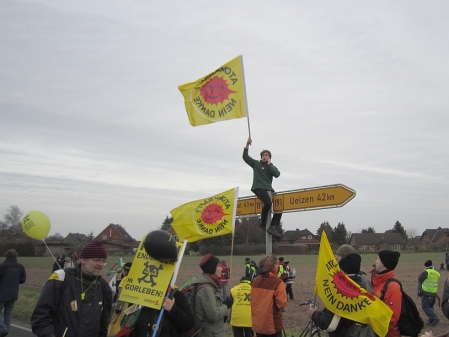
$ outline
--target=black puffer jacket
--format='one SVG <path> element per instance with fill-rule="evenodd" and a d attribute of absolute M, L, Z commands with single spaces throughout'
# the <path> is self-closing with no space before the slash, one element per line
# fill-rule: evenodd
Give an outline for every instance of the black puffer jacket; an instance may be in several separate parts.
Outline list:
<path fill-rule="evenodd" d="M 80 265 L 74 269 L 70 268 L 63 270 L 58 270 L 52 274 L 50 278 L 45 285 L 31 317 L 31 324 L 33 333 L 40 337 L 44 337 L 63 336 L 65 332 L 65 337 L 106 337 L 108 328 L 108 319 L 110 314 L 112 303 L 112 291 L 106 281 L 100 276 L 97 278 L 83 273 L 83 281 L 93 285 L 90 287 L 84 283 L 82 290 L 81 285 L 81 274 Z M 81 300 L 81 292 L 85 292 L 84 300 Z"/>
<path fill-rule="evenodd" d="M 186 332 L 193 328 L 194 322 L 194 315 L 184 294 L 180 291 L 175 291 L 173 296 L 175 303 L 170 312 L 164 311 L 163 318 L 159 334 L 160 337 L 177 337 L 181 336 L 183 332 Z M 158 310 L 146 307 L 142 307 L 141 311 L 134 330 L 131 336 L 134 337 L 144 337 L 148 336 L 148 333 L 153 334 L 153 330 L 151 328 L 157 321 L 160 311 Z"/>
<path fill-rule="evenodd" d="M 0 264 L 0 301 L 5 302 L 13 301 L 17 301 L 18 297 L 19 285 L 25 283 L 26 279 L 26 274 L 24 266 L 17 262 L 18 261 L 14 258 L 8 259 L 2 264 Z"/>
<path fill-rule="evenodd" d="M 319 328 L 323 330 L 327 330 L 329 337 L 345 337 L 350 336 L 348 332 L 354 323 L 355 322 L 337 315 L 336 315 L 327 309 L 325 308 L 320 311 L 315 311 L 312 316 L 312 320 Z M 352 275 L 346 275 L 350 278 L 360 286 L 362 281 L 360 275 L 350 274 Z"/>

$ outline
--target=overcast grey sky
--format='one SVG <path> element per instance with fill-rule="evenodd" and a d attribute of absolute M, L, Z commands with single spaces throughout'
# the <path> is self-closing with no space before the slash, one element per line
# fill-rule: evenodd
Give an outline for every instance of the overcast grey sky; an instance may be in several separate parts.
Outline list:
<path fill-rule="evenodd" d="M 52 223 L 50 234 L 76 232 L 97 234 L 110 223 L 121 224 L 138 240 L 149 231 L 158 228 L 172 209 L 184 203 L 240 186 L 240 196 L 251 196 L 252 170 L 240 158 L 248 135 L 246 118 L 195 127 L 189 124 L 178 86 L 204 76 L 238 55 L 243 55 L 253 145 L 249 154 L 256 158 L 262 149 L 270 149 L 281 176 L 272 184 L 277 191 L 282 191 L 340 183 L 356 190 L 357 196 L 342 208 L 286 214 L 283 218 L 284 229 L 309 228 L 314 234 L 322 221 L 328 221 L 333 228 L 342 221 L 352 233 L 372 225 L 378 233 L 391 229 L 396 221 L 420 234 L 427 228 L 447 227 L 448 180 L 449 35 L 449 1 L 229 1 L 217 3 L 206 1 L 0 1 L 0 215 L 11 205 L 18 205 L 22 211 L 40 210 L 48 215 Z"/>

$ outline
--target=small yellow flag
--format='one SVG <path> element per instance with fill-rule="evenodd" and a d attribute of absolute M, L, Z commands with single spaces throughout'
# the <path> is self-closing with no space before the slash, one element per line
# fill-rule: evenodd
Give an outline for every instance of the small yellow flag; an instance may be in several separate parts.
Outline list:
<path fill-rule="evenodd" d="M 191 126 L 197 126 L 232 119 L 245 117 L 247 113 L 246 97 L 242 57 L 238 56 L 211 73 L 193 82 L 181 85 L 178 87 L 184 97 L 186 110 Z"/>
<path fill-rule="evenodd" d="M 382 301 L 371 293 L 362 288 L 356 283 L 346 276 L 341 270 L 334 256 L 325 232 L 323 230 L 321 237 L 315 285 L 315 292 L 323 302 L 326 308 L 333 313 L 342 317 L 364 324 L 369 324 L 377 335 L 384 336 L 387 334 L 389 324 L 392 314 L 392 310 Z"/>
<path fill-rule="evenodd" d="M 193 242 L 208 238 L 229 234 L 233 232 L 238 194 L 238 187 L 232 189 L 213 196 L 187 203 L 176 208 L 171 211 L 173 217 L 173 221 L 171 225 L 178 237 L 180 242 L 184 241 Z"/>
<path fill-rule="evenodd" d="M 137 304 L 160 310 L 165 296 L 176 266 L 177 261 L 160 261 L 153 258 L 146 253 L 144 246 L 145 237 L 143 237 L 134 257 L 132 266 L 127 277 L 120 282 L 121 291 L 119 299 L 121 301 Z M 178 255 L 182 247 L 182 243 L 177 243 Z"/>

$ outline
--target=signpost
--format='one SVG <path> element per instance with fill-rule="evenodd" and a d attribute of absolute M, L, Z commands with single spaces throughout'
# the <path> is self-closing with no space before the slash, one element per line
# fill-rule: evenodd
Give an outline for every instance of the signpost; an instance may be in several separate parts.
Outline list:
<path fill-rule="evenodd" d="M 356 192 L 345 185 L 339 184 L 325 186 L 301 189 L 281 192 L 274 194 L 273 199 L 273 213 L 282 213 L 303 211 L 330 208 L 342 207 L 356 196 Z M 239 198 L 237 206 L 236 216 L 253 216 L 261 213 L 263 204 L 256 196 Z"/>
<path fill-rule="evenodd" d="M 283 213 L 342 207 L 356 196 L 356 192 L 345 185 L 339 184 L 331 185 L 294 190 L 275 193 L 272 198 L 272 209 L 273 213 Z M 255 196 L 243 197 L 238 199 L 236 217 L 255 216 L 262 212 L 263 203 Z M 266 233 L 266 254 L 272 254 L 272 247 L 271 234 Z M 269 226 L 269 217 L 267 220 L 267 226 Z"/>

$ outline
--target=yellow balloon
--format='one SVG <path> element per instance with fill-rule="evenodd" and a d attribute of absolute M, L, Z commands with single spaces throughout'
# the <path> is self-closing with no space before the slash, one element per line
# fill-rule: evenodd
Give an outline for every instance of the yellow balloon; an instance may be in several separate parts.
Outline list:
<path fill-rule="evenodd" d="M 43 213 L 39 211 L 31 211 L 24 216 L 22 222 L 22 228 L 25 234 L 34 239 L 39 240 L 45 239 L 50 230 L 51 226 L 49 218 Z"/>

